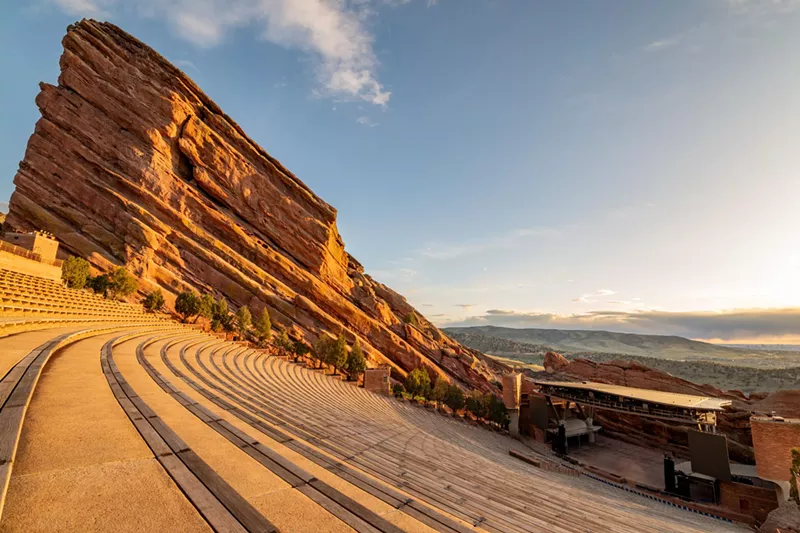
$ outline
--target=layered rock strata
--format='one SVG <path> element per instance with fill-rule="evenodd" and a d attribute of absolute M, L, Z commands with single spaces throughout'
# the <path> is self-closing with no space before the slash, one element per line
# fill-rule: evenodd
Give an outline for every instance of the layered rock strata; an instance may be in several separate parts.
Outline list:
<path fill-rule="evenodd" d="M 319 334 L 344 331 L 350 343 L 360 340 L 372 366 L 389 363 L 396 378 L 417 366 L 483 391 L 492 390 L 495 376 L 480 353 L 461 347 L 428 322 L 401 296 L 364 273 L 360 264 L 347 253 L 336 226 L 336 210 L 312 192 L 305 184 L 258 145 L 184 74 L 153 50 L 112 24 L 85 20 L 67 28 L 58 86 L 43 84 L 35 101 L 42 112 L 17 173 L 6 226 L 18 230 L 50 230 L 66 252 L 86 257 L 100 272 L 122 264 L 140 279 L 142 291 L 162 287 L 170 300 L 187 287 L 227 297 L 234 307 L 269 308 L 275 323 L 290 329 L 293 337 L 313 342 Z M 413 312 L 419 317 L 419 325 L 404 324 L 403 319 Z"/>

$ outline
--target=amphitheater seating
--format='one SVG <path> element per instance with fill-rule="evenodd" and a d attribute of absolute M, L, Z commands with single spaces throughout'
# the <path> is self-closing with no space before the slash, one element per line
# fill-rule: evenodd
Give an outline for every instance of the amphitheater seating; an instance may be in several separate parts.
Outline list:
<path fill-rule="evenodd" d="M 64 288 L 60 285 L 0 271 L 0 295 L 9 306 L 0 319 L 0 333 L 24 326 L 30 329 L 1 339 L 4 348 L 0 363 L 0 528 L 4 531 L 140 531 L 387 532 L 564 532 L 581 531 L 658 532 L 747 531 L 743 526 L 699 515 L 609 487 L 588 478 L 539 469 L 509 456 L 515 450 L 533 453 L 519 442 L 427 409 L 373 394 L 318 371 L 142 313 L 133 307 Z"/>
<path fill-rule="evenodd" d="M 50 326 L 54 327 L 79 320 L 83 322 L 101 321 L 132 320 L 139 322 L 156 322 L 161 319 L 152 314 L 145 313 L 141 307 L 104 298 L 84 290 L 80 291 L 69 289 L 57 282 L 15 272 L 0 269 L 0 335 L 10 332 L 12 327 L 14 332 L 40 327 Z"/>

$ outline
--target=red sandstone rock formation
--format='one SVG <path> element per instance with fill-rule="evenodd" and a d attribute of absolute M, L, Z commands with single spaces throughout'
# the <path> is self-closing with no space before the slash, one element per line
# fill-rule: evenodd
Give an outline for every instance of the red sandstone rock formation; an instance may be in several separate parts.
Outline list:
<path fill-rule="evenodd" d="M 17 173 L 7 224 L 18 230 L 47 230 L 54 234 L 67 252 L 85 257 L 100 271 L 124 264 L 141 280 L 141 289 L 164 288 L 169 299 L 188 287 L 226 296 L 234 306 L 248 305 L 255 310 L 268 307 L 275 323 L 289 327 L 310 342 L 322 331 L 337 334 L 342 328 L 351 343 L 358 337 L 372 365 L 389 362 L 397 378 L 421 364 L 433 375 L 444 375 L 484 391 L 492 390 L 495 376 L 478 352 L 463 349 L 422 317 L 418 327 L 404 325 L 401 318 L 415 311 L 402 296 L 364 274 L 362 266 L 346 252 L 336 225 L 336 211 L 257 144 L 186 76 L 152 49 L 111 24 L 85 20 L 70 27 L 65 38 L 58 86 L 42 84 L 36 102 L 42 112 Z"/>

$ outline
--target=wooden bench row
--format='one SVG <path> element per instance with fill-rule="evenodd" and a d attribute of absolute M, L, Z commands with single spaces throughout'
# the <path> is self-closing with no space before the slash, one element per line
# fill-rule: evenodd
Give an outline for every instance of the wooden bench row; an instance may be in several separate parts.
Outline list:
<path fill-rule="evenodd" d="M 466 533 L 472 530 L 383 483 L 344 463 L 323 455 L 291 433 L 291 428 L 267 412 L 242 401 L 235 395 L 230 394 L 224 389 L 211 382 L 193 368 L 186 359 L 186 352 L 188 347 L 184 346 L 179 352 L 182 363 L 200 383 L 179 370 L 168 358 L 166 350 L 162 352 L 162 359 L 168 368 L 188 385 L 219 407 L 227 411 L 271 439 L 282 444 L 375 497 L 438 531 Z M 241 347 L 225 345 L 228 350 L 241 349 Z M 269 421 L 272 426 L 264 423 L 259 418 Z"/>
<path fill-rule="evenodd" d="M 119 372 L 113 358 L 113 347 L 116 341 L 110 341 L 103 348 L 101 358 L 102 369 L 115 397 L 156 458 L 212 528 L 217 532 L 232 532 L 273 533 L 278 529 L 262 515 L 207 464 L 170 428 L 162 420 L 133 389 Z"/>

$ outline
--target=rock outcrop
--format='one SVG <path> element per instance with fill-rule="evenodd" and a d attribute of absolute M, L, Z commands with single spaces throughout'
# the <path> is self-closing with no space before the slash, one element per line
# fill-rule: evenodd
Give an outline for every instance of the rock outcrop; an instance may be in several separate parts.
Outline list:
<path fill-rule="evenodd" d="M 466 385 L 486 391 L 494 389 L 495 374 L 478 352 L 464 349 L 422 317 L 416 327 L 403 324 L 403 317 L 416 310 L 401 296 L 364 273 L 363 267 L 347 253 L 336 226 L 336 211 L 257 144 L 186 76 L 153 50 L 112 24 L 86 20 L 71 26 L 64 38 L 58 85 L 42 84 L 36 101 L 41 113 L 15 179 L 16 188 L 10 203 L 7 225 L 17 230 L 46 230 L 53 233 L 67 252 L 86 257 L 101 272 L 122 264 L 140 279 L 142 291 L 162 286 L 170 302 L 186 287 L 227 297 L 234 307 L 269 308 L 274 322 L 311 342 L 322 333 L 336 334 L 343 329 L 350 343 L 359 339 L 372 365 L 390 364 L 397 378 L 418 366 Z"/>

